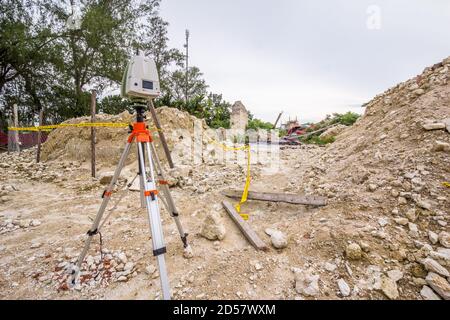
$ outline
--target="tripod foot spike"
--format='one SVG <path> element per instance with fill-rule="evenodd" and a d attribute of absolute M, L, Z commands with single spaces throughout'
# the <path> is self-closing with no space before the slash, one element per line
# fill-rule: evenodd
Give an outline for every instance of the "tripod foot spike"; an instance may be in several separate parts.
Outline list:
<path fill-rule="evenodd" d="M 67 282 L 68 288 L 72 289 L 76 289 L 80 282 L 80 270 L 77 265 L 72 265 L 70 269 L 69 270 L 70 275 L 68 278 Z"/>
<path fill-rule="evenodd" d="M 183 253 L 183 257 L 186 259 L 190 259 L 194 257 L 194 253 L 191 246 L 189 245 L 188 245 L 184 248 Z"/>

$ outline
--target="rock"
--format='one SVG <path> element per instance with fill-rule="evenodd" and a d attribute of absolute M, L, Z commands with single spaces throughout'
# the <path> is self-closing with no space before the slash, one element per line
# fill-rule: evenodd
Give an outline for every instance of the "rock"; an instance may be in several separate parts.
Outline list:
<path fill-rule="evenodd" d="M 114 175 L 114 172 L 104 172 L 106 173 L 102 173 L 99 177 L 99 180 L 100 184 L 105 185 L 107 185 L 111 182 Z"/>
<path fill-rule="evenodd" d="M 205 238 L 212 241 L 217 240 L 223 240 L 225 236 L 226 232 L 224 225 L 222 224 L 220 214 L 216 212 L 212 212 L 214 213 L 209 213 L 206 217 L 203 222 L 203 225 L 201 231 L 201 235 Z"/>
<path fill-rule="evenodd" d="M 149 275 L 153 275 L 156 271 L 157 270 L 155 266 L 153 265 L 148 265 L 145 269 L 146 273 Z"/>
<path fill-rule="evenodd" d="M 364 241 L 360 241 L 359 246 L 360 244 L 360 246 L 363 251 L 364 252 L 368 253 L 370 251 L 370 247 L 368 243 Z"/>
<path fill-rule="evenodd" d="M 358 244 L 354 243 L 353 243 L 349 245 L 348 245 L 345 251 L 347 258 L 349 258 L 351 260 L 357 260 L 361 259 L 362 255 L 362 251 L 360 246 Z"/>
<path fill-rule="evenodd" d="M 414 95 L 419 96 L 423 95 L 425 92 L 425 90 L 418 88 L 420 89 L 418 89 L 414 91 L 413 92 Z"/>
<path fill-rule="evenodd" d="M 445 227 L 447 226 L 447 222 L 443 220 L 438 220 L 437 222 L 440 226 Z"/>
<path fill-rule="evenodd" d="M 278 230 L 269 228 L 265 230 L 265 233 L 271 237 L 271 241 L 273 246 L 277 249 L 282 249 L 287 247 L 288 243 L 287 236 L 282 232 Z"/>
<path fill-rule="evenodd" d="M 340 124 L 339 124 L 325 131 L 325 132 L 320 135 L 320 138 L 324 139 L 334 137 L 338 135 L 347 128 L 347 126 Z"/>
<path fill-rule="evenodd" d="M 394 281 L 396 282 L 402 279 L 403 278 L 403 274 L 400 270 L 396 269 L 395 269 L 387 272 L 388 277 Z"/>
<path fill-rule="evenodd" d="M 425 278 L 427 274 L 427 272 L 423 266 L 423 265 L 417 263 L 413 263 L 410 270 L 413 276 L 419 278 Z"/>
<path fill-rule="evenodd" d="M 434 291 L 429 287 L 425 285 L 420 292 L 420 293 L 424 300 L 443 300 L 437 295 L 436 295 Z"/>
<path fill-rule="evenodd" d="M 417 218 L 416 211 L 415 209 L 411 209 L 407 211 L 405 215 L 409 221 L 414 222 L 415 222 Z"/>
<path fill-rule="evenodd" d="M 395 218 L 394 221 L 398 224 L 404 226 L 406 226 L 409 222 L 409 220 L 405 218 Z"/>
<path fill-rule="evenodd" d="M 386 218 L 380 218 L 378 221 L 379 225 L 382 227 L 386 226 L 387 224 L 388 226 L 389 220 Z"/>
<path fill-rule="evenodd" d="M 427 284 L 428 283 L 424 280 L 426 279 L 413 277 L 413 283 L 418 286 L 423 286 Z"/>
<path fill-rule="evenodd" d="M 429 231 L 428 233 L 429 239 L 432 244 L 437 244 L 439 240 L 439 236 L 435 233 L 433 231 Z"/>
<path fill-rule="evenodd" d="M 428 131 L 437 130 L 445 129 L 446 127 L 445 123 L 439 122 L 428 122 L 424 124 L 423 123 L 423 128 Z"/>
<path fill-rule="evenodd" d="M 350 287 L 349 286 L 343 278 L 339 279 L 337 283 L 340 291 L 342 295 L 342 296 L 347 297 L 350 295 L 351 291 Z"/>
<path fill-rule="evenodd" d="M 419 231 L 417 225 L 412 223 L 410 223 L 408 224 L 409 230 L 409 235 L 414 238 L 420 237 L 419 236 Z"/>
<path fill-rule="evenodd" d="M 419 198 L 416 202 L 417 205 L 421 208 L 427 210 L 431 210 L 432 206 L 430 202 L 420 199 Z"/>
<path fill-rule="evenodd" d="M 382 276 L 381 281 L 381 290 L 389 299 L 394 300 L 399 298 L 399 294 L 396 282 L 390 278 L 385 276 Z"/>
<path fill-rule="evenodd" d="M 256 271 L 259 271 L 263 269 L 263 266 L 260 264 L 262 263 L 256 262 L 254 265 Z"/>
<path fill-rule="evenodd" d="M 450 118 L 448 118 L 443 121 L 445 123 L 447 132 L 449 132 L 450 134 Z"/>
<path fill-rule="evenodd" d="M 42 244 L 37 242 L 36 243 L 32 243 L 30 247 L 31 249 L 35 249 L 41 247 Z"/>
<path fill-rule="evenodd" d="M 119 282 L 125 282 L 129 279 L 125 276 L 121 276 L 116 280 Z"/>
<path fill-rule="evenodd" d="M 190 259 L 194 257 L 194 253 L 191 246 L 189 244 L 185 249 L 184 247 L 183 253 L 183 257 L 186 259 Z"/>
<path fill-rule="evenodd" d="M 447 265 L 450 265 L 450 249 L 442 248 L 438 248 L 437 251 L 431 251 L 429 255 L 433 258 L 439 260 L 446 261 Z"/>
<path fill-rule="evenodd" d="M 375 184 L 369 184 L 368 186 L 368 190 L 371 192 L 373 192 L 377 190 L 378 186 Z"/>
<path fill-rule="evenodd" d="M 439 234 L 438 239 L 439 237 L 439 243 L 446 248 L 450 248 L 450 233 L 444 231 L 440 233 Z"/>
<path fill-rule="evenodd" d="M 450 285 L 448 281 L 444 278 L 435 273 L 431 272 L 427 275 L 426 280 L 429 286 L 441 297 L 446 300 L 450 300 Z"/>
<path fill-rule="evenodd" d="M 432 151 L 437 152 L 450 152 L 450 144 L 445 142 L 439 141 L 435 141 L 432 148 Z"/>
<path fill-rule="evenodd" d="M 450 277 L 450 274 L 447 269 L 440 265 L 438 262 L 431 258 L 427 258 L 420 261 L 424 266 L 427 271 L 430 271 L 440 275 L 444 277 Z"/>
<path fill-rule="evenodd" d="M 125 253 L 121 252 L 117 255 L 117 257 L 120 261 L 122 264 L 126 264 L 128 261 Z"/>
<path fill-rule="evenodd" d="M 30 226 L 31 221 L 26 219 L 24 220 L 20 220 L 18 224 L 20 226 L 18 227 L 25 228 L 26 228 Z"/>
<path fill-rule="evenodd" d="M 33 219 L 32 221 L 31 219 L 30 226 L 37 226 L 41 225 L 41 221 L 36 219 Z"/>
<path fill-rule="evenodd" d="M 134 267 L 135 266 L 133 262 L 127 262 L 124 267 L 124 270 L 127 271 L 132 271 Z"/>
<path fill-rule="evenodd" d="M 310 296 L 312 297 L 317 296 L 320 292 L 318 282 L 320 278 L 318 275 L 313 275 L 308 272 L 304 272 L 301 270 L 297 270 L 295 273 L 295 288 L 297 292 L 298 293 L 306 296 Z"/>
<path fill-rule="evenodd" d="M 86 262 L 89 267 L 95 264 L 94 258 L 92 256 L 88 256 L 86 259 Z"/>
<path fill-rule="evenodd" d="M 337 268 L 338 267 L 334 264 L 327 262 L 324 265 L 325 270 L 326 270 L 330 272 L 334 272 Z"/>

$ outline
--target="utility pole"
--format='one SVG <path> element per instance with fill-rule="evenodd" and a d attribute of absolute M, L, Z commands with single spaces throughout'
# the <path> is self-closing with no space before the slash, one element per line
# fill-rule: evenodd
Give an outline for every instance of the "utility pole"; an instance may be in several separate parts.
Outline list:
<path fill-rule="evenodd" d="M 39 163 L 40 163 L 41 152 L 41 148 L 42 132 L 40 129 L 38 132 L 38 145 L 36 158 L 36 162 Z M 44 110 L 44 109 L 42 106 L 39 111 L 39 125 L 40 127 L 43 126 Z"/>
<path fill-rule="evenodd" d="M 188 79 L 189 69 L 189 37 L 190 35 L 189 30 L 186 29 L 185 33 L 186 39 L 185 47 L 186 49 L 186 55 L 185 57 L 186 61 L 185 66 L 186 64 L 185 79 L 185 102 L 187 106 L 188 100 L 188 87 L 189 83 Z"/>
<path fill-rule="evenodd" d="M 14 126 L 17 127 L 19 127 L 18 110 L 17 104 L 15 104 L 14 103 L 13 108 Z M 20 140 L 19 131 L 15 131 L 14 134 L 15 146 L 15 150 L 18 152 L 20 152 Z"/>

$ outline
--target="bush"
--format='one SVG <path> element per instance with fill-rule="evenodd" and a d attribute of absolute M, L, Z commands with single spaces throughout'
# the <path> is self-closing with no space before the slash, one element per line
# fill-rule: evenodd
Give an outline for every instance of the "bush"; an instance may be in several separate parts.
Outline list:
<path fill-rule="evenodd" d="M 333 118 L 331 118 L 331 123 L 329 124 L 340 124 L 348 126 L 349 126 L 353 125 L 359 118 L 361 116 L 353 112 L 348 112 L 344 114 L 339 114 L 337 113 L 333 114 Z"/>
<path fill-rule="evenodd" d="M 301 141 L 307 144 L 326 145 L 335 142 L 335 137 L 320 138 L 320 136 L 311 136 L 307 139 Z"/>
<path fill-rule="evenodd" d="M 274 125 L 268 122 L 265 122 L 258 119 L 250 119 L 247 126 L 247 129 L 251 129 L 255 130 L 259 129 L 272 130 Z"/>

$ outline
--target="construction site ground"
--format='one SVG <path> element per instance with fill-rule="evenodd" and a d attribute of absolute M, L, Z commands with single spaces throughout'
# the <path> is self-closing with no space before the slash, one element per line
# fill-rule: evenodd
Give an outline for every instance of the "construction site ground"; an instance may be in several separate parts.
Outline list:
<path fill-rule="evenodd" d="M 450 57 L 425 70 L 422 74 L 390 89 L 366 104 L 365 114 L 352 126 L 339 133 L 335 142 L 325 147 L 313 146 L 281 147 L 278 159 L 264 158 L 269 155 L 263 152 L 259 157 L 252 148 L 251 191 L 315 195 L 327 198 L 327 206 L 317 207 L 268 202 L 248 201 L 241 209 L 250 215 L 249 223 L 269 248 L 268 252 L 255 251 L 222 207 L 223 189 L 243 189 L 246 173 L 245 156 L 236 164 L 232 159 L 223 164 L 213 160 L 218 151 L 209 147 L 196 165 L 181 157 L 191 152 L 187 139 L 175 134 L 169 140 L 173 155 L 180 159 L 176 168 L 170 171 L 168 179 L 195 256 L 186 259 L 176 226 L 166 210 L 162 209 L 163 225 L 168 250 L 166 257 L 173 299 L 450 299 L 450 217 Z M 101 232 L 103 254 L 100 254 L 100 235 L 96 236 L 81 273 L 81 283 L 72 290 L 67 287 L 68 270 L 82 249 L 86 236 L 99 207 L 106 180 L 115 166 L 118 153 L 126 138 L 126 132 L 98 131 L 98 178 L 90 177 L 89 150 L 89 132 L 54 130 L 43 147 L 44 162 L 35 164 L 35 150 L 0 155 L 0 299 L 161 299 L 158 273 L 152 251 L 146 212 L 140 208 L 139 193 L 119 191 L 136 174 L 136 163 L 129 162 L 109 208 L 113 207 L 115 199 L 124 197 Z M 197 121 L 187 114 L 168 108 L 158 108 L 167 134 L 181 126 L 192 133 Z M 275 250 L 274 230 L 288 242 Z"/>

